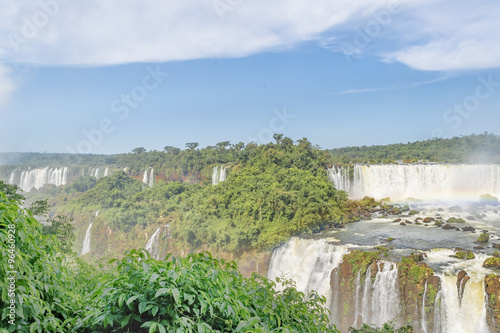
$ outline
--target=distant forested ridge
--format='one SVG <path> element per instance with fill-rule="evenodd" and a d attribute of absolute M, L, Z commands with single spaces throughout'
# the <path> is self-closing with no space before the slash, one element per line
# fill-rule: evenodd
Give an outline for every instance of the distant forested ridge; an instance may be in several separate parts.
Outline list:
<path fill-rule="evenodd" d="M 403 143 L 387 145 L 352 147 L 339 148 L 327 150 L 331 155 L 331 164 L 337 164 L 360 163 L 391 163 L 395 161 L 412 162 L 422 161 L 427 162 L 454 163 L 500 163 L 500 136 L 485 132 L 484 134 L 455 137 L 448 139 L 437 138 L 404 144 Z"/>
<path fill-rule="evenodd" d="M 169 146 L 165 146 L 163 151 L 154 150 L 148 151 L 142 147 L 135 148 L 129 153 L 107 155 L 89 154 L 45 153 L 0 153 L 0 169 L 15 166 L 36 168 L 41 167 L 56 167 L 67 166 L 94 167 L 105 166 L 127 168 L 130 173 L 139 173 L 150 167 L 165 174 L 167 178 L 182 178 L 182 175 L 195 174 L 203 174 L 209 178 L 210 172 L 207 167 L 229 163 L 238 164 L 252 157 L 252 147 L 257 146 L 253 143 L 245 144 L 241 142 L 234 145 L 228 141 L 224 141 L 201 149 L 196 142 L 186 143 L 185 149 Z M 391 163 L 395 161 L 414 162 L 422 161 L 429 162 L 454 163 L 500 163 L 500 136 L 485 132 L 484 134 L 475 134 L 447 139 L 438 138 L 422 141 L 384 145 L 347 147 L 323 150 L 328 162 L 332 164 L 363 163 Z M 288 145 L 289 139 L 277 134 L 278 139 Z"/>

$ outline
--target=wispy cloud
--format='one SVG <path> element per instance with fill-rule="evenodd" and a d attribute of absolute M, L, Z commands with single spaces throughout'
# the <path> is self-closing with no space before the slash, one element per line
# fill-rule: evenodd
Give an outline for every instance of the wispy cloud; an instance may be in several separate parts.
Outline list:
<path fill-rule="evenodd" d="M 350 94 L 365 93 L 383 91 L 399 90 L 412 88 L 418 86 L 430 84 L 446 80 L 452 77 L 452 75 L 444 75 L 437 78 L 430 80 L 420 81 L 416 82 L 412 82 L 385 87 L 368 88 L 360 89 L 350 89 L 332 93 L 332 95 L 343 95 Z"/>

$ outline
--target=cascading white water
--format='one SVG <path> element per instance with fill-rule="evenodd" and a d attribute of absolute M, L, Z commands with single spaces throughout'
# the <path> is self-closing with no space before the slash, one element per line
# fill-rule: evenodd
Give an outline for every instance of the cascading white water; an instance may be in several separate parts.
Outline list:
<path fill-rule="evenodd" d="M 154 185 L 154 170 L 155 169 L 151 168 L 148 184 L 149 187 L 153 187 Z"/>
<path fill-rule="evenodd" d="M 158 227 L 148 241 L 145 247 L 146 250 L 150 253 L 151 257 L 158 260 L 159 259 L 160 251 L 159 243 L 160 237 L 162 234 L 166 234 L 166 238 L 171 238 L 169 224 L 168 224 L 161 227 Z"/>
<path fill-rule="evenodd" d="M 333 182 L 338 190 L 342 190 L 345 191 L 349 193 L 351 184 L 350 177 L 349 179 L 350 171 L 350 166 L 344 167 L 335 166 L 328 169 L 328 179 Z"/>
<path fill-rule="evenodd" d="M 17 167 L 10 175 L 8 183 L 13 184 L 15 184 L 15 176 L 16 172 L 18 169 Z"/>
<path fill-rule="evenodd" d="M 148 172 L 149 168 L 145 170 L 143 176 L 142 182 L 145 184 L 149 184 L 148 179 Z"/>
<path fill-rule="evenodd" d="M 83 244 L 81 255 L 83 255 L 89 253 L 91 249 L 90 246 L 91 232 L 92 224 L 94 223 L 92 223 L 89 218 L 89 227 L 88 227 L 86 232 L 85 237 Z"/>
<path fill-rule="evenodd" d="M 220 182 L 222 182 L 226 180 L 226 168 L 225 166 L 221 166 L 219 181 Z"/>
<path fill-rule="evenodd" d="M 494 165 L 412 164 L 394 165 L 355 165 L 352 180 L 349 176 L 349 168 L 334 167 L 328 170 L 329 177 L 335 184 L 337 188 L 347 191 L 351 198 L 359 199 L 365 196 L 371 196 L 379 199 L 389 197 L 393 200 L 405 199 L 409 197 L 415 197 L 421 199 L 470 199 L 477 200 L 480 195 L 488 193 L 500 197 L 500 165 Z"/>
<path fill-rule="evenodd" d="M 23 191 L 28 192 L 33 188 L 38 189 L 48 184 L 52 184 L 56 186 L 66 185 L 68 181 L 68 167 L 58 168 L 50 168 L 46 167 L 48 168 L 35 169 L 27 171 L 23 171 L 20 177 L 19 186 Z M 13 184 L 15 183 L 15 178 L 14 171 L 9 178 L 9 182 Z"/>
<path fill-rule="evenodd" d="M 212 177 L 212 185 L 216 185 L 220 182 L 222 182 L 226 180 L 226 167 L 221 165 L 220 170 L 218 166 L 214 166 L 213 168 Z"/>
<path fill-rule="evenodd" d="M 489 271 L 481 266 L 487 257 L 486 255 L 476 254 L 476 258 L 451 264 L 444 269 L 442 273 L 438 275 L 441 280 L 442 304 L 442 308 L 439 325 L 442 333 L 485 333 L 489 332 L 486 320 L 486 309 L 485 298 L 484 277 Z M 457 271 L 464 269 L 470 278 L 463 287 L 461 285 L 457 286 Z"/>
<path fill-rule="evenodd" d="M 424 292 L 422 298 L 421 318 L 421 329 L 422 333 L 427 333 L 427 325 L 425 309 L 425 298 L 427 293 L 427 289 L 428 285 L 427 284 L 427 279 L 425 282 Z"/>
<path fill-rule="evenodd" d="M 388 321 L 397 319 L 400 313 L 399 298 L 400 300 L 398 284 L 397 282 L 398 274 L 397 264 L 392 262 L 385 261 L 377 264 L 379 269 L 373 284 L 374 291 L 373 293 L 372 308 L 374 309 L 371 323 L 375 324 L 377 326 L 381 326 Z"/>
<path fill-rule="evenodd" d="M 213 167 L 212 178 L 212 185 L 217 185 L 218 183 L 218 167 L 216 166 Z"/>
<path fill-rule="evenodd" d="M 145 248 L 150 254 L 152 258 L 159 259 L 157 258 L 158 252 L 158 244 L 157 244 L 161 229 L 161 227 L 158 227 L 146 244 Z"/>
<path fill-rule="evenodd" d="M 331 271 L 339 265 L 342 260 L 343 255 L 349 251 L 346 245 L 336 245 L 327 239 L 307 239 L 292 237 L 288 242 L 276 249 L 273 253 L 268 273 L 268 278 L 273 280 L 277 277 L 285 277 L 295 281 L 297 289 L 307 294 L 313 290 L 326 297 L 328 306 L 331 298 L 330 277 Z"/>
<path fill-rule="evenodd" d="M 362 296 L 361 306 L 358 305 L 359 300 L 357 298 L 360 296 L 357 289 L 361 289 L 360 279 L 356 279 L 356 300 L 354 319 L 359 318 L 362 320 L 356 324 L 365 323 L 380 327 L 385 323 L 392 320 L 397 320 L 400 316 L 398 277 L 397 263 L 386 261 L 376 263 L 378 270 L 373 283 L 371 278 L 373 267 L 371 266 L 366 270 Z"/>
<path fill-rule="evenodd" d="M 109 167 L 106 167 L 104 174 L 104 177 L 107 177 L 109 174 Z"/>

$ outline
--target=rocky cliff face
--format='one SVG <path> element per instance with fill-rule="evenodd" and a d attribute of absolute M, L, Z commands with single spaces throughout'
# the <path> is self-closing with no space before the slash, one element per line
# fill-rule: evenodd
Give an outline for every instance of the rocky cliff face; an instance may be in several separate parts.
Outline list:
<path fill-rule="evenodd" d="M 493 275 L 487 275 L 484 282 L 487 296 L 486 299 L 487 305 L 486 309 L 487 311 L 486 318 L 488 326 L 491 332 L 500 332 L 500 277 L 496 275 L 492 274 Z"/>
<path fill-rule="evenodd" d="M 450 277 L 436 276 L 431 268 L 423 261 L 422 255 L 414 255 L 388 260 L 390 253 L 382 248 L 375 251 L 354 250 L 345 255 L 340 265 L 331 272 L 330 283 L 332 292 L 330 308 L 332 320 L 341 332 L 348 332 L 350 327 L 360 328 L 363 323 L 378 326 L 391 321 L 398 327 L 410 325 L 415 333 L 445 332 L 456 326 L 449 320 L 468 320 L 469 314 L 471 291 L 476 293 L 477 279 L 473 281 L 465 270 L 458 271 L 452 286 L 444 287 L 442 278 L 449 282 Z M 500 277 L 491 273 L 484 278 L 484 290 L 486 322 L 483 326 L 471 323 L 477 332 L 500 332 Z M 457 296 L 445 302 L 443 288 Z M 455 314 L 450 313 L 455 307 L 459 309 Z M 449 304 L 450 301 L 458 304 Z"/>

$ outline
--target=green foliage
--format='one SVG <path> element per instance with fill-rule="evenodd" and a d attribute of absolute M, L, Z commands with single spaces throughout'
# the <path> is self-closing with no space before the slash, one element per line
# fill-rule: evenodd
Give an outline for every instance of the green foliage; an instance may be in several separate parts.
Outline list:
<path fill-rule="evenodd" d="M 480 243 L 487 243 L 489 240 L 489 235 L 487 233 L 483 233 L 478 237 L 477 241 Z"/>
<path fill-rule="evenodd" d="M 359 272 L 361 276 L 364 276 L 369 266 L 377 260 L 381 260 L 381 254 L 388 250 L 380 248 L 379 250 L 375 251 L 356 250 L 352 251 L 344 256 L 343 260 L 351 264 L 352 266 L 353 272 Z"/>
<path fill-rule="evenodd" d="M 53 218 L 50 218 L 42 227 L 42 233 L 45 235 L 55 235 L 60 243 L 60 250 L 64 253 L 71 253 L 72 249 L 75 238 L 75 233 L 74 235 L 75 227 L 72 219 L 64 215 L 58 215 Z"/>
<path fill-rule="evenodd" d="M 446 221 L 449 223 L 465 223 L 465 220 L 461 218 L 451 217 Z"/>
<path fill-rule="evenodd" d="M 214 249 L 233 252 L 274 247 L 291 235 L 302 232 L 315 232 L 334 222 L 346 221 L 346 193 L 335 189 L 333 183 L 328 181 L 324 169 L 326 155 L 305 139 L 298 140 L 295 145 L 291 139 L 278 137 L 277 143 L 264 145 L 232 146 L 227 142 L 217 143 L 217 151 L 232 153 L 240 148 L 237 158 L 239 163 L 230 167 L 231 171 L 226 181 L 220 182 L 217 186 L 158 181 L 153 188 L 145 187 L 140 181 L 129 177 L 121 171 L 99 180 L 94 188 L 85 193 L 74 203 L 68 204 L 68 208 L 79 211 L 99 209 L 102 217 L 110 227 L 126 231 L 138 225 L 159 224 L 167 221 L 171 224 L 172 236 L 193 248 L 208 244 Z M 197 154 L 199 150 L 191 149 L 170 157 L 174 159 Z M 377 204 L 372 198 L 364 198 L 366 206 Z M 172 155 L 172 147 L 166 147 Z"/>
<path fill-rule="evenodd" d="M 455 257 L 456 257 L 460 259 L 474 259 L 475 257 L 474 253 L 472 251 L 468 250 L 460 250 L 455 252 Z"/>
<path fill-rule="evenodd" d="M 382 163 L 391 163 L 395 161 L 413 162 L 422 161 L 456 163 L 500 163 L 500 137 L 486 132 L 484 134 L 455 137 L 449 139 L 435 138 L 430 140 L 420 141 L 405 144 L 401 143 L 382 146 L 369 146 L 340 148 L 329 150 L 332 156 L 330 162 L 331 164 L 350 163 L 365 163 L 369 162 Z"/>
<path fill-rule="evenodd" d="M 483 266 L 489 268 L 500 268 L 500 258 L 494 257 L 489 257 L 484 261 Z"/>
<path fill-rule="evenodd" d="M 350 328 L 350 333 L 411 333 L 413 332 L 413 328 L 411 326 L 407 326 L 396 329 L 393 323 L 386 323 L 380 328 L 376 327 L 372 327 L 366 324 L 363 324 L 361 328 L 359 329 Z"/>
<path fill-rule="evenodd" d="M 64 189 L 66 193 L 80 192 L 85 192 L 95 187 L 96 183 L 96 177 L 85 176 L 83 177 L 79 177 L 77 178 L 68 185 L 64 187 Z"/>
<path fill-rule="evenodd" d="M 42 225 L 33 218 L 30 212 L 20 208 L 16 202 L 8 200 L 4 193 L 0 193 L 0 240 L 1 252 L 0 285 L 3 291 L 1 296 L 2 302 L 1 317 L 2 323 L 12 320 L 7 327 L 7 332 L 63 332 L 66 320 L 74 317 L 81 304 L 81 296 L 73 278 L 73 273 L 65 264 L 67 258 L 61 254 L 59 241 L 53 236 L 46 236 L 42 234 Z M 15 276 L 14 284 L 15 289 L 8 292 L 9 281 L 5 277 Z M 11 304 L 11 300 L 15 301 L 15 316 L 13 316 L 6 304 Z M 18 273 L 7 273 L 15 270 Z"/>
<path fill-rule="evenodd" d="M 409 256 L 402 257 L 400 262 L 398 266 L 398 273 L 401 281 L 408 281 L 413 283 L 418 284 L 427 279 L 434 274 L 433 270 L 426 264 L 418 261 L 421 260 L 421 256 L 417 255 L 411 255 Z M 422 293 L 424 287 L 422 284 Z"/>
<path fill-rule="evenodd" d="M 33 203 L 30 207 L 29 209 L 33 215 L 34 216 L 42 216 L 47 215 L 50 209 L 49 208 L 47 199 L 44 200 L 38 200 Z"/>
<path fill-rule="evenodd" d="M 18 192 L 23 191 L 16 185 L 12 185 L 7 183 L 0 180 L 0 192 L 4 193 L 4 194 L 8 200 L 12 201 L 23 201 L 25 200 L 24 196 Z"/>
<path fill-rule="evenodd" d="M 76 320 L 75 332 L 245 332 L 338 332 L 328 323 L 327 310 L 323 307 L 325 298 L 312 293 L 307 296 L 297 291 L 290 281 L 282 281 L 285 289 L 281 292 L 275 292 L 273 282 L 254 274 L 251 278 L 245 278 L 239 273 L 235 264 L 213 259 L 209 253 L 190 254 L 185 258 L 168 258 L 164 261 L 159 261 L 149 258 L 148 252 L 132 250 L 117 264 L 116 270 L 104 277 L 90 297 L 89 304 L 83 320 Z"/>

